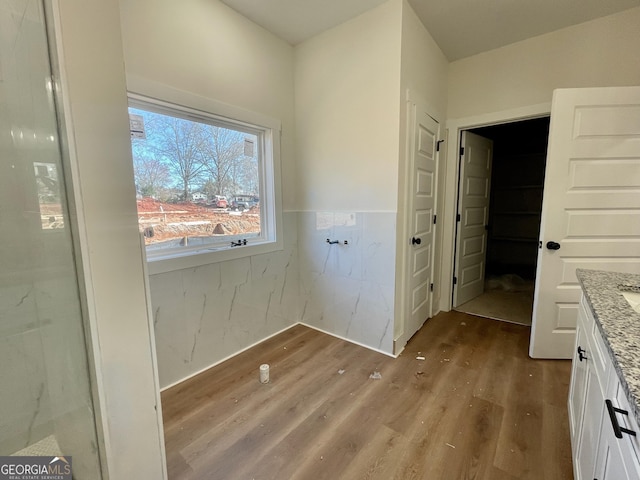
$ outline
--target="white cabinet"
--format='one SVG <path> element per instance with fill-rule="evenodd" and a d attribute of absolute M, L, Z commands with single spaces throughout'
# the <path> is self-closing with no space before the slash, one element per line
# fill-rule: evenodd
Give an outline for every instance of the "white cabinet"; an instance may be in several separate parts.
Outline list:
<path fill-rule="evenodd" d="M 583 296 L 579 309 L 576 339 L 568 404 L 575 480 L 640 480 L 640 465 L 639 461 L 640 447 L 638 437 L 628 432 L 639 431 L 628 405 L 627 400 L 600 333 L 587 304 Z M 616 437 L 613 421 L 623 429 L 621 438 Z"/>
<path fill-rule="evenodd" d="M 630 450 L 616 437 L 610 423 L 608 416 L 604 416 L 603 420 L 599 446 L 598 447 L 595 471 L 592 477 L 582 477 L 597 480 L 613 480 L 636 479 L 640 478 L 637 461 Z"/>
<path fill-rule="evenodd" d="M 587 346 L 585 330 L 579 321 L 576 332 L 576 350 L 572 365 L 572 373 L 569 394 L 568 410 L 570 423 L 570 430 L 572 447 L 578 445 L 576 441 L 579 433 L 583 416 L 586 394 L 588 374 L 588 364 L 584 350 Z M 577 349 L 581 349 L 579 356 Z M 573 454 L 577 454 L 574 449 Z"/>
<path fill-rule="evenodd" d="M 579 310 L 576 339 L 576 343 L 572 367 L 572 374 L 568 407 L 570 419 L 572 448 L 575 480 L 592 480 L 595 469 L 596 457 L 604 409 L 604 391 L 598 378 L 596 365 L 603 365 L 599 350 L 591 346 L 595 343 L 593 336 L 592 319 L 582 303 Z"/>
<path fill-rule="evenodd" d="M 633 476 L 627 471 L 621 451 L 616 442 L 611 439 L 612 435 L 605 435 L 603 438 L 602 453 L 600 462 L 594 475 L 594 480 L 617 480 L 639 478 Z"/>

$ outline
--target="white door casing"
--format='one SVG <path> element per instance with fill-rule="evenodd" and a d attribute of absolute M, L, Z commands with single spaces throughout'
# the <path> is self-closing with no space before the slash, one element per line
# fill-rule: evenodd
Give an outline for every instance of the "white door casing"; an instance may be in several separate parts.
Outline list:
<path fill-rule="evenodd" d="M 484 280 L 486 260 L 487 232 L 490 192 L 490 184 L 493 141 L 467 131 L 463 131 L 461 136 L 460 175 L 458 209 L 459 218 L 456 237 L 455 272 L 456 284 L 454 285 L 453 306 L 456 307 L 482 294 L 484 290 Z"/>
<path fill-rule="evenodd" d="M 443 188 L 442 221 L 438 224 L 439 231 L 442 236 L 441 255 L 441 271 L 436 285 L 439 286 L 440 298 L 439 310 L 447 311 L 452 308 L 453 291 L 454 261 L 456 225 L 455 217 L 457 213 L 459 173 L 459 153 L 458 144 L 452 144 L 446 150 L 446 159 L 439 165 L 444 169 Z M 447 135 L 450 140 L 459 139 L 463 131 L 488 126 L 549 116 L 551 109 L 551 101 L 543 103 L 531 105 L 456 119 L 449 119 L 446 124 Z"/>
<path fill-rule="evenodd" d="M 640 87 L 617 87 L 613 88 L 564 89 L 554 91 L 545 179 L 534 305 L 530 352 L 532 358 L 572 358 L 580 288 L 575 273 L 576 268 L 636 273 L 640 272 Z M 556 250 L 547 249 L 547 242 L 556 242 L 560 248 Z"/>
<path fill-rule="evenodd" d="M 407 294 L 408 316 L 405 329 L 405 338 L 410 338 L 432 314 L 433 254 L 434 250 L 435 226 L 434 222 L 437 172 L 437 145 L 440 133 L 440 124 L 426 113 L 426 108 L 418 104 L 412 104 L 413 118 L 409 188 L 409 230 L 407 254 L 407 265 L 408 283 Z"/>

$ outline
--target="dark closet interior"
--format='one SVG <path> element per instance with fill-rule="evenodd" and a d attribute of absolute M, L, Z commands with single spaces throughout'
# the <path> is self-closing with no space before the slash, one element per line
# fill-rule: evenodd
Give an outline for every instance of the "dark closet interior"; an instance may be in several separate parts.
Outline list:
<path fill-rule="evenodd" d="M 515 274 L 527 280 L 533 280 L 535 276 L 541 215 L 542 197 L 550 117 L 541 118 L 475 129 L 471 132 L 493 140 L 494 146 L 491 181 L 487 253 L 485 278 L 507 274 Z"/>

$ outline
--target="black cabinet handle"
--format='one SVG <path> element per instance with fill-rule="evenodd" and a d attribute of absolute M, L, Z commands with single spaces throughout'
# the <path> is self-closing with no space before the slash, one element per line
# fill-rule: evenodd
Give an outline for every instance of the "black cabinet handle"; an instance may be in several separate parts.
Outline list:
<path fill-rule="evenodd" d="M 583 362 L 582 361 L 587 359 L 586 354 L 585 356 L 586 351 L 579 346 L 578 345 L 577 352 L 579 357 L 579 361 Z"/>
<path fill-rule="evenodd" d="M 419 245 L 421 244 L 421 240 L 420 238 L 412 237 L 412 241 L 411 239 L 413 245 Z"/>
<path fill-rule="evenodd" d="M 625 433 L 631 436 L 636 436 L 636 432 L 622 427 L 620 426 L 617 418 L 616 413 L 620 413 L 628 416 L 628 411 L 614 407 L 611 401 L 607 399 L 605 402 L 616 438 L 621 438 L 624 436 L 621 434 Z"/>
<path fill-rule="evenodd" d="M 546 248 L 550 250 L 559 250 L 561 246 L 559 243 L 552 241 L 550 241 L 546 243 Z"/>

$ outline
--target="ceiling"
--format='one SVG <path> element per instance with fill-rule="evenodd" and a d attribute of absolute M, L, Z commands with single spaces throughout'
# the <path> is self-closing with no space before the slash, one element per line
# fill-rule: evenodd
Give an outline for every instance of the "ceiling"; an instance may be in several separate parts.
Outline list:
<path fill-rule="evenodd" d="M 432 36 L 450 61 L 456 60 L 532 37 L 638 6 L 639 0 L 408 0 Z M 221 0 L 240 13 L 293 45 L 303 41 L 359 15 L 383 3 L 388 0 Z"/>

